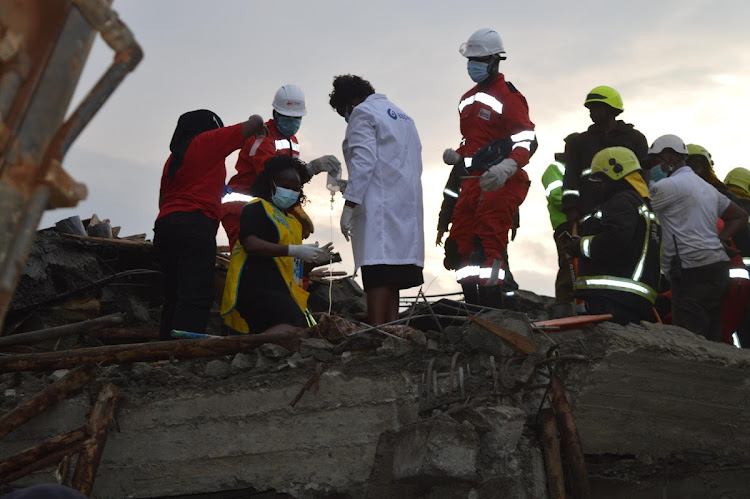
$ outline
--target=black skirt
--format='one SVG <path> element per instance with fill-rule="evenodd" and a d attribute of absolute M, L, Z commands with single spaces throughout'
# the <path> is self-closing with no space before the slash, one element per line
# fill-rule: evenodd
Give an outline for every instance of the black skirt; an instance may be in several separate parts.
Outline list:
<path fill-rule="evenodd" d="M 366 292 L 370 288 L 387 286 L 402 289 L 412 288 L 423 284 L 423 268 L 415 265 L 384 265 L 370 265 L 361 267 L 363 285 Z"/>

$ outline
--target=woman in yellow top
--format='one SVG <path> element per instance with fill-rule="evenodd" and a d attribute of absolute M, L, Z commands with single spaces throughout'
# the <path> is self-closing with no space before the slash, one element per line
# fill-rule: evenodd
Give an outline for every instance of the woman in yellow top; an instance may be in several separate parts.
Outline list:
<path fill-rule="evenodd" d="M 298 330 L 315 324 L 307 308 L 308 293 L 300 286 L 303 273 L 315 266 L 329 262 L 333 248 L 331 242 L 322 247 L 316 244 L 302 244 L 302 227 L 298 220 L 287 211 L 299 201 L 304 201 L 301 186 L 301 178 L 305 178 L 305 165 L 297 159 L 287 156 L 275 156 L 267 161 L 263 170 L 252 188 L 252 194 L 258 197 L 243 208 L 240 218 L 240 231 L 238 241 L 232 249 L 232 254 L 222 301 L 222 313 L 225 323 L 234 333 L 253 333 Z"/>

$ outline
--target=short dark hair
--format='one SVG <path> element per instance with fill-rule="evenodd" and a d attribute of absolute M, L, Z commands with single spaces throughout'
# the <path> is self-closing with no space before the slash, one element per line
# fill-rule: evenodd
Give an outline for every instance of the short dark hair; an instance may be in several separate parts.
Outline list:
<path fill-rule="evenodd" d="M 254 183 L 250 190 L 250 195 L 268 200 L 272 196 L 273 188 L 272 189 L 273 180 L 279 172 L 290 169 L 296 170 L 300 177 L 301 183 L 305 183 L 309 176 L 304 163 L 298 159 L 287 155 L 277 155 L 270 158 L 265 162 L 263 170 Z M 299 203 L 302 204 L 306 198 L 301 187 L 300 187 L 300 192 Z"/>
<path fill-rule="evenodd" d="M 334 110 L 343 115 L 346 108 L 356 99 L 364 99 L 376 92 L 370 82 L 356 75 L 347 74 L 334 77 L 333 84 L 334 89 L 329 95 L 330 99 L 329 103 Z"/>

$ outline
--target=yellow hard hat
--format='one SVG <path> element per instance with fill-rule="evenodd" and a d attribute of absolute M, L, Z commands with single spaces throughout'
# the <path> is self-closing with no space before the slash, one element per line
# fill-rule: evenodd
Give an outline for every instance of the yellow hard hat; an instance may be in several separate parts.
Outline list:
<path fill-rule="evenodd" d="M 740 167 L 738 167 L 731 170 L 727 175 L 724 182 L 727 186 L 734 186 L 740 189 L 750 196 L 750 170 Z"/>
<path fill-rule="evenodd" d="M 635 154 L 630 149 L 619 146 L 614 146 L 602 150 L 595 154 L 592 160 L 591 167 L 591 180 L 596 181 L 601 181 L 607 178 L 614 180 L 619 180 L 636 171 L 641 169 L 640 164 Z"/>
<path fill-rule="evenodd" d="M 597 86 L 588 93 L 584 104 L 587 108 L 591 102 L 602 102 L 619 111 L 624 111 L 623 101 L 619 93 L 614 88 L 607 86 Z"/>
<path fill-rule="evenodd" d="M 708 162 L 709 166 L 713 166 L 714 164 L 712 157 L 708 150 L 702 146 L 695 144 L 687 144 L 688 155 L 699 155 L 705 157 Z"/>

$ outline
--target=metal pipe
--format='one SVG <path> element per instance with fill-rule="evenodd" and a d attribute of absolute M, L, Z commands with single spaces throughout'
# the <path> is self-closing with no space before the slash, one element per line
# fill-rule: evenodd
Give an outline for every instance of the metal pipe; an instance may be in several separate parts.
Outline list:
<path fill-rule="evenodd" d="M 94 29 L 101 33 L 103 39 L 115 52 L 114 59 L 111 65 L 98 81 L 68 120 L 60 129 L 61 135 L 55 142 L 61 141 L 60 156 L 64 156 L 77 137 L 113 92 L 130 72 L 139 64 L 143 57 L 143 52 L 129 28 L 120 20 L 115 11 L 104 0 L 73 0 L 73 4 L 77 7 Z"/>

